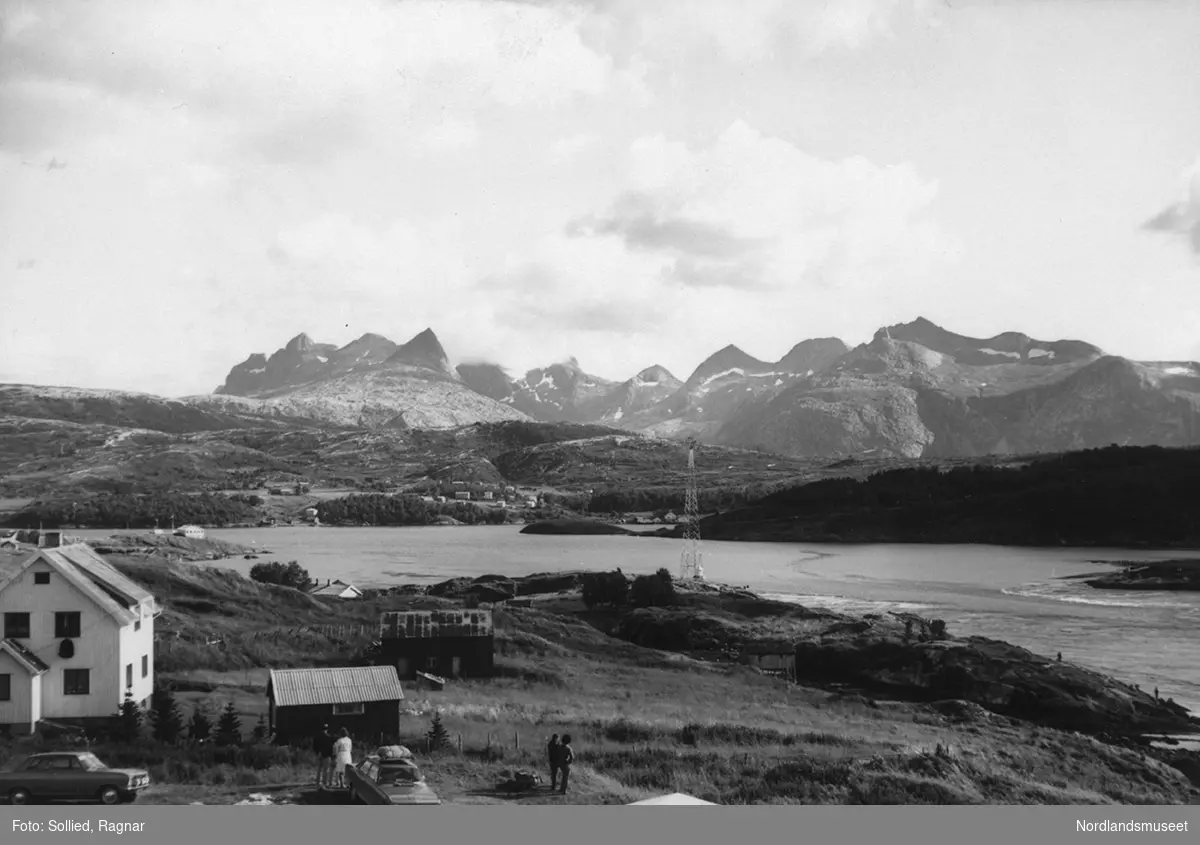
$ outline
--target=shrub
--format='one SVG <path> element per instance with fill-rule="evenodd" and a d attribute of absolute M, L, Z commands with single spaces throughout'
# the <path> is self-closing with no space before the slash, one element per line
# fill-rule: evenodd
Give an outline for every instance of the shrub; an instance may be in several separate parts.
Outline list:
<path fill-rule="evenodd" d="M 167 744 L 174 744 L 183 732 L 184 724 L 177 702 L 171 689 L 164 687 L 156 691 L 152 698 L 150 717 L 153 735 L 157 741 Z"/>
<path fill-rule="evenodd" d="M 675 590 L 670 574 L 664 569 L 660 569 L 656 574 L 639 576 L 634 579 L 630 592 L 630 603 L 635 607 L 664 607 L 674 605 L 676 598 Z"/>
<path fill-rule="evenodd" d="M 286 564 L 276 561 L 255 564 L 250 571 L 250 578 L 257 582 L 284 586 L 303 591 L 308 590 L 313 583 L 308 571 L 299 565 L 297 561 L 291 561 Z"/>
<path fill-rule="evenodd" d="M 131 744 L 136 743 L 140 738 L 144 715 L 141 709 L 133 699 L 131 690 L 127 690 L 123 701 L 118 712 L 116 730 L 117 735 L 121 741 Z"/>
<path fill-rule="evenodd" d="M 435 712 L 432 718 L 430 730 L 426 734 L 430 751 L 438 750 L 450 746 L 450 737 L 448 732 L 442 722 L 440 713 Z"/>
<path fill-rule="evenodd" d="M 588 573 L 583 576 L 581 582 L 581 599 L 589 610 L 598 605 L 608 605 L 615 608 L 622 606 L 626 601 L 629 595 L 629 582 L 620 568 L 610 573 Z"/>
<path fill-rule="evenodd" d="M 230 701 L 223 710 L 217 724 L 216 742 L 220 746 L 233 746 L 240 745 L 242 740 L 242 734 L 240 718 L 232 701 Z"/>
<path fill-rule="evenodd" d="M 201 705 L 197 705 L 193 711 L 192 716 L 188 725 L 188 738 L 193 742 L 197 743 L 206 741 L 210 738 L 212 731 L 212 726 L 211 721 Z"/>

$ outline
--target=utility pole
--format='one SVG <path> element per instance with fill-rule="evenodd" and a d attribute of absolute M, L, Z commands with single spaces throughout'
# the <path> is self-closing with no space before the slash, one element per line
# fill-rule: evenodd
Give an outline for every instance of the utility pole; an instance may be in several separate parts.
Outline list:
<path fill-rule="evenodd" d="M 698 486 L 695 462 L 695 450 L 698 442 L 692 437 L 688 442 L 688 462 L 684 514 L 684 528 L 683 532 L 684 546 L 681 556 L 680 580 L 703 580 L 704 576 L 700 546 L 698 494 Z"/>

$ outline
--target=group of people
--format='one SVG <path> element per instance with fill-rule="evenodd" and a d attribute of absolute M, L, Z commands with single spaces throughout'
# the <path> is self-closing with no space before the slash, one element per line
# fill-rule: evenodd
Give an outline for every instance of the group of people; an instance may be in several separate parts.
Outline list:
<path fill-rule="evenodd" d="M 551 789 L 565 795 L 567 791 L 570 770 L 574 760 L 574 753 L 571 743 L 571 735 L 565 735 L 560 738 L 558 734 L 554 734 L 549 741 L 547 747 L 548 760 L 551 777 Z M 561 788 L 558 784 L 561 775 Z"/>
<path fill-rule="evenodd" d="M 347 786 L 345 773 L 346 767 L 352 763 L 352 742 L 348 729 L 344 727 L 336 734 L 331 733 L 327 723 L 314 737 L 314 750 L 318 757 L 318 766 L 316 780 L 318 787 L 324 786 L 341 789 Z"/>

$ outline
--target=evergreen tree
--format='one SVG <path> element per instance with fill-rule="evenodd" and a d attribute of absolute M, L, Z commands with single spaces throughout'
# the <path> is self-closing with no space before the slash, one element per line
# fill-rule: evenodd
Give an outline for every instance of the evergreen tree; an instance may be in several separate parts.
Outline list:
<path fill-rule="evenodd" d="M 242 734 L 240 717 L 232 701 L 229 701 L 220 716 L 217 724 L 216 741 L 218 745 L 226 746 L 231 745 L 240 745 L 242 741 Z"/>
<path fill-rule="evenodd" d="M 193 711 L 192 716 L 188 725 L 188 737 L 193 742 L 201 742 L 206 741 L 210 738 L 212 731 L 212 723 L 204 709 L 201 705 L 197 705 Z"/>
<path fill-rule="evenodd" d="M 132 691 L 127 689 L 122 703 L 118 712 L 118 723 L 117 732 L 121 741 L 128 744 L 135 744 L 140 738 L 144 714 L 132 696 Z"/>
<path fill-rule="evenodd" d="M 181 735 L 184 729 L 183 718 L 172 690 L 168 687 L 161 687 L 152 698 L 150 717 L 152 725 L 153 736 L 157 741 L 167 744 L 174 744 Z"/>
<path fill-rule="evenodd" d="M 429 749 L 432 751 L 447 747 L 450 743 L 450 735 L 442 723 L 440 713 L 435 712 L 431 721 L 431 727 L 426 736 L 429 743 Z"/>

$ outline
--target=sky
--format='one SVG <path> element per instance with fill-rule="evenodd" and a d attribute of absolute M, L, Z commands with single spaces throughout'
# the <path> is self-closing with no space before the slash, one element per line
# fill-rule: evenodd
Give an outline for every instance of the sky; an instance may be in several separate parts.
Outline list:
<path fill-rule="evenodd" d="M 492 360 L 516 374 L 574 356 L 586 371 L 620 381 L 655 363 L 685 378 L 704 358 L 730 342 L 760 359 L 777 360 L 803 338 L 836 336 L 855 346 L 883 326 L 922 317 L 977 338 L 1015 330 L 1043 340 L 1078 338 L 1134 360 L 1200 360 L 1200 4 L 1189 0 L 254 0 L 0 0 L 0 381 L 131 390 L 174 396 L 211 392 L 252 352 L 271 353 L 299 333 L 340 346 L 369 331 L 402 342 L 430 326 L 454 362 Z"/>

